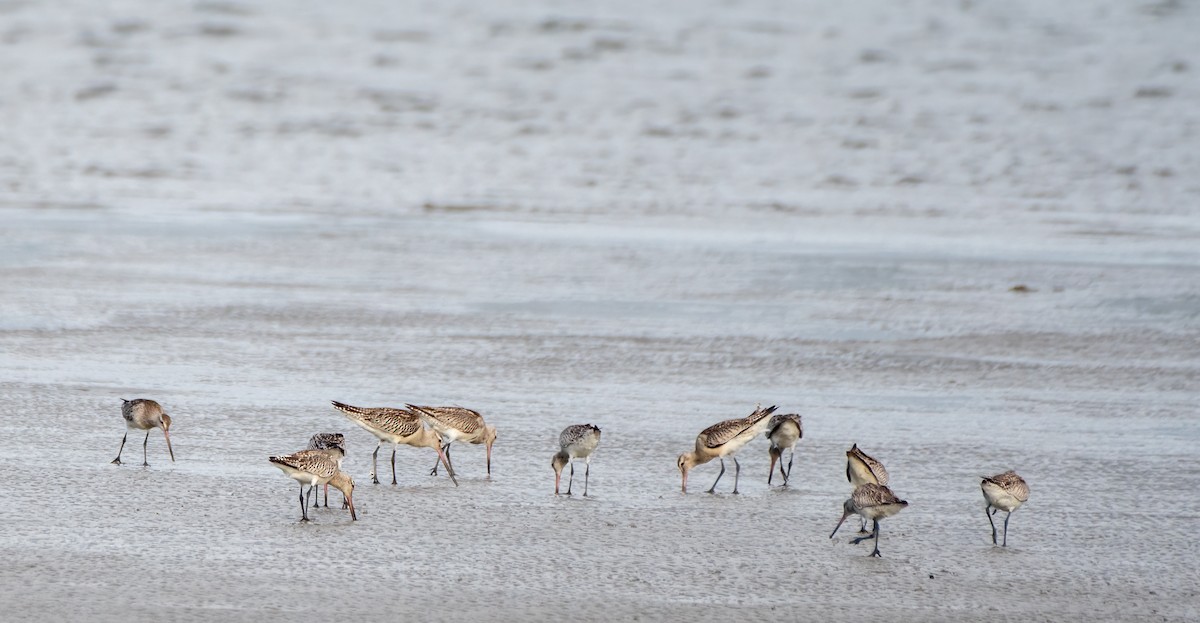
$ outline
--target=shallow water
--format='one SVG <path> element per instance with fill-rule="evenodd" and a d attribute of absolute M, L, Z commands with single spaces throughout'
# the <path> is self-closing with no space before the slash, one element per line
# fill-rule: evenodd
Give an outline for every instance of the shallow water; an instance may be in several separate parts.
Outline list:
<path fill-rule="evenodd" d="M 0 433 L 21 445 L 0 458 L 9 485 L 0 538 L 0 594 L 12 618 L 115 620 L 272 620 L 309 615 L 367 619 L 863 619 L 884 606 L 895 620 L 1184 620 L 1197 618 L 1194 525 L 1200 328 L 1200 171 L 1192 152 L 1197 111 L 1195 7 L 1166 4 L 970 5 L 700 3 L 652 8 L 614 3 L 584 11 L 554 4 L 329 6 L 206 2 L 177 6 L 130 2 L 69 14 L 36 4 L 0 3 L 8 82 L 0 89 L 0 371 Z M 330 399 L 362 405 L 460 404 L 478 409 L 500 430 L 489 480 L 480 446 L 454 448 L 461 487 L 428 475 L 434 452 L 400 448 L 397 486 L 368 483 L 374 439 L 329 407 Z M 741 495 L 703 493 L 720 467 L 700 466 L 682 496 L 674 460 L 709 423 L 748 414 L 760 402 L 805 416 L 790 488 L 767 487 L 764 440 L 741 451 Z M 265 457 L 299 449 L 318 431 L 344 431 L 360 521 L 323 507 L 301 525 L 295 487 Z M 885 463 L 909 509 L 883 522 L 879 560 L 846 529 L 829 539 L 847 491 L 843 452 L 854 442 Z M 550 459 L 562 427 L 585 421 L 603 428 L 587 499 L 554 497 Z M 152 433 L 148 468 L 139 467 L 142 435 L 131 433 L 120 468 L 109 464 L 121 440 L 120 398 L 154 397 L 172 414 L 176 464 Z M 1013 515 L 1008 549 L 991 546 L 978 477 L 1014 468 L 1031 483 L 1031 501 Z"/>

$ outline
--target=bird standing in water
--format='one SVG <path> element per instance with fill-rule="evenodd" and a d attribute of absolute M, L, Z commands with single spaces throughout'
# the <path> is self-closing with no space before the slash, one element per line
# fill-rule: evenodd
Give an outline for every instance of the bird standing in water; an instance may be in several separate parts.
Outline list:
<path fill-rule="evenodd" d="M 740 473 L 740 465 L 733 455 L 742 447 L 756 436 L 769 422 L 768 417 L 776 410 L 776 406 L 765 408 L 757 407 L 750 416 L 722 421 L 703 430 L 696 438 L 694 451 L 681 454 L 677 460 L 677 465 L 682 477 L 682 492 L 686 493 L 688 472 L 697 465 L 704 464 L 718 457 L 721 462 L 721 470 L 708 493 L 713 494 L 716 486 L 725 471 L 724 457 L 731 456 L 735 464 L 735 486 L 732 493 L 738 494 L 738 480 Z"/>
<path fill-rule="evenodd" d="M 796 444 L 803 436 L 801 416 L 797 414 L 776 414 L 771 419 L 765 434 L 770 441 L 769 453 L 771 464 L 769 470 L 768 485 L 770 485 L 773 477 L 773 472 L 776 462 L 779 462 L 781 475 L 784 480 L 783 486 L 787 487 L 794 458 L 794 449 Z M 789 449 L 789 459 L 785 473 L 781 457 L 783 449 Z"/>
<path fill-rule="evenodd" d="M 884 486 L 889 485 L 889 475 L 883 464 L 865 453 L 854 444 L 851 449 L 846 452 L 847 461 L 846 474 L 848 480 L 854 490 L 865 484 L 876 484 Z M 860 527 L 859 534 L 866 534 L 866 519 L 864 517 Z"/>
<path fill-rule="evenodd" d="M 1012 512 L 1021 506 L 1029 498 L 1029 489 L 1024 479 L 1014 471 L 1010 470 L 1001 474 L 982 478 L 981 488 L 987 504 L 985 510 L 992 528 L 993 545 L 997 544 L 997 531 L 993 518 L 996 510 L 1003 510 L 1007 512 L 1004 524 L 1004 534 L 1001 546 L 1006 547 L 1008 522 Z"/>
<path fill-rule="evenodd" d="M 337 463 L 322 450 L 304 450 L 289 455 L 269 457 L 269 461 L 290 477 L 300 483 L 299 499 L 302 511 L 302 521 L 308 521 L 306 498 L 303 486 L 308 485 L 310 489 L 328 483 L 343 492 L 353 521 L 357 518 L 352 496 L 354 485 L 352 478 L 338 469 Z"/>
<path fill-rule="evenodd" d="M 570 464 L 570 474 L 567 495 L 571 495 L 571 488 L 573 481 L 573 459 L 584 458 L 586 463 L 584 496 L 588 496 L 588 480 L 590 473 L 590 457 L 600 441 L 601 431 L 598 427 L 591 424 L 579 424 L 569 426 L 560 433 L 560 451 L 553 456 L 551 465 L 555 472 L 555 495 L 559 494 L 562 467 Z"/>
<path fill-rule="evenodd" d="M 123 463 L 120 459 L 127 438 L 128 430 L 147 430 L 143 445 L 144 457 L 143 466 L 148 466 L 146 451 L 150 429 L 161 428 L 164 434 L 172 462 L 175 461 L 169 435 L 171 420 L 170 416 L 164 412 L 160 404 L 153 400 L 145 399 L 123 400 L 122 414 L 127 426 L 127 430 L 122 440 L 117 457 L 110 463 L 119 465 Z"/>
<path fill-rule="evenodd" d="M 345 454 L 345 448 L 344 435 L 340 433 L 316 433 L 310 439 L 307 449 L 324 451 L 327 455 L 337 463 L 339 469 L 341 469 Z M 329 486 L 327 482 L 323 487 L 324 495 L 325 507 L 328 508 L 328 490 Z M 316 504 L 317 508 L 321 506 L 319 500 Z M 346 508 L 345 500 L 342 508 Z"/>
<path fill-rule="evenodd" d="M 491 474 L 490 468 L 493 444 L 497 438 L 497 431 L 495 427 L 487 424 L 479 412 L 466 408 L 453 406 L 447 407 L 436 407 L 407 404 L 406 406 L 414 412 L 437 433 L 443 443 L 447 471 L 453 476 L 454 472 L 450 452 L 450 446 L 457 441 L 475 444 L 484 444 L 486 449 L 486 460 L 487 472 L 489 479 Z M 437 475 L 437 465 L 436 461 L 430 475 Z"/>
<path fill-rule="evenodd" d="M 871 483 L 867 483 L 857 488 L 843 504 L 844 512 L 842 517 L 829 537 L 832 539 L 846 518 L 853 514 L 857 514 L 866 520 L 871 520 L 873 524 L 873 533 L 855 538 L 850 541 L 853 545 L 873 537 L 875 546 L 869 557 L 881 557 L 878 546 L 880 526 L 879 520 L 892 516 L 908 506 L 908 502 L 900 499 L 886 486 Z"/>

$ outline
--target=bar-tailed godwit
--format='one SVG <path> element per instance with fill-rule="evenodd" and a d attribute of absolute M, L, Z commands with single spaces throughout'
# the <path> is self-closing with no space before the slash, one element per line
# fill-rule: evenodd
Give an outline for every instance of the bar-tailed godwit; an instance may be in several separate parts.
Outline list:
<path fill-rule="evenodd" d="M 316 433 L 310 439 L 307 449 L 324 451 L 327 455 L 337 463 L 339 469 L 341 469 L 345 454 L 345 450 L 344 435 L 340 433 Z M 328 507 L 328 490 L 329 486 L 327 482 L 324 486 L 325 506 Z M 315 506 L 320 507 L 320 502 L 318 501 Z M 342 508 L 346 508 L 345 501 Z"/>
<path fill-rule="evenodd" d="M 885 486 L 889 484 L 889 475 L 883 464 L 865 453 L 854 444 L 846 453 L 847 460 L 846 475 L 854 491 L 864 484 L 876 484 Z M 859 533 L 867 534 L 866 525 L 866 519 L 862 518 Z"/>
<path fill-rule="evenodd" d="M 706 463 L 716 458 L 721 459 L 721 470 L 708 493 L 715 493 L 715 487 L 725 472 L 724 457 L 731 456 L 735 464 L 735 486 L 732 493 L 738 494 L 738 479 L 740 472 L 740 465 L 733 454 L 763 430 L 769 422 L 769 416 L 776 410 L 776 406 L 765 408 L 758 407 L 749 417 L 726 420 L 713 425 L 703 430 L 696 438 L 694 451 L 681 454 L 677 460 L 677 466 L 682 476 L 682 491 L 686 494 L 688 473 L 695 466 Z"/>
<path fill-rule="evenodd" d="M 560 451 L 553 456 L 551 465 L 555 472 L 555 494 L 559 495 L 561 472 L 564 466 L 570 464 L 570 472 L 567 495 L 571 495 L 571 491 L 573 480 L 573 460 L 577 458 L 586 459 L 584 496 L 588 496 L 588 480 L 590 473 L 590 457 L 600 441 L 601 435 L 600 428 L 591 424 L 578 424 L 566 427 L 560 434 Z"/>
<path fill-rule="evenodd" d="M 769 470 L 768 484 L 770 486 L 776 461 L 779 461 L 780 471 L 784 481 L 783 486 L 787 487 L 794 459 L 794 449 L 796 444 L 803 436 L 801 415 L 796 414 L 776 414 L 771 419 L 765 434 L 770 441 L 769 453 L 771 464 Z M 785 449 L 789 450 L 789 461 L 785 472 L 781 458 L 782 453 Z"/>
<path fill-rule="evenodd" d="M 997 531 L 993 518 L 997 509 L 1006 511 L 1006 516 L 1004 524 L 1004 534 L 1002 546 L 1006 547 L 1008 522 L 1012 512 L 1021 506 L 1028 499 L 1029 489 L 1025 480 L 1014 471 L 1010 470 L 994 476 L 982 478 L 981 488 L 987 504 L 985 510 L 992 528 L 993 545 L 997 544 Z"/>
<path fill-rule="evenodd" d="M 122 464 L 120 457 L 127 439 L 128 430 L 147 430 L 143 444 L 144 456 L 143 466 L 148 466 L 146 448 L 150 431 L 155 428 L 162 428 L 172 462 L 175 461 L 169 435 L 169 429 L 171 425 L 171 418 L 156 401 L 148 399 L 141 399 L 127 400 L 123 399 L 122 414 L 127 426 L 127 430 L 122 440 L 117 456 L 111 463 L 118 465 Z"/>
<path fill-rule="evenodd" d="M 353 520 L 357 520 L 352 496 L 354 485 L 352 478 L 338 469 L 337 462 L 322 450 L 304 450 L 289 455 L 269 457 L 269 461 L 289 476 L 300 483 L 299 499 L 302 511 L 302 521 L 308 521 L 306 500 L 304 486 L 308 485 L 311 489 L 328 483 L 341 491 L 344 495 Z"/>
<path fill-rule="evenodd" d="M 851 496 L 843 504 L 844 513 L 830 536 L 831 540 L 846 518 L 853 514 L 857 514 L 864 519 L 873 521 L 873 533 L 855 538 L 849 542 L 856 544 L 866 539 L 875 538 L 875 547 L 869 556 L 881 557 L 878 546 L 879 533 L 880 529 L 879 520 L 892 516 L 908 506 L 908 502 L 900 499 L 886 486 L 873 483 L 867 483 L 855 489 Z"/>
<path fill-rule="evenodd" d="M 403 444 L 418 447 L 427 447 L 436 450 L 439 460 L 446 463 L 451 480 L 457 486 L 455 475 L 449 468 L 448 459 L 444 453 L 440 438 L 435 431 L 424 428 L 418 415 L 406 409 L 383 407 L 365 408 L 352 406 L 332 400 L 332 405 L 355 423 L 377 437 L 379 442 L 373 455 L 373 463 L 371 475 L 373 484 L 379 484 L 377 476 L 377 455 L 380 447 L 385 443 L 391 443 L 393 447 L 392 459 L 393 485 L 397 484 L 395 469 L 395 455 L 398 445 Z"/>
<path fill-rule="evenodd" d="M 474 444 L 484 444 L 486 448 L 487 473 L 490 478 L 490 466 L 493 444 L 497 437 L 496 427 L 486 424 L 482 416 L 476 411 L 461 407 L 435 407 L 406 404 L 408 408 L 419 414 L 421 418 L 443 438 L 448 472 L 453 467 L 449 454 L 451 444 L 458 441 Z M 437 463 L 430 474 L 437 474 Z"/>

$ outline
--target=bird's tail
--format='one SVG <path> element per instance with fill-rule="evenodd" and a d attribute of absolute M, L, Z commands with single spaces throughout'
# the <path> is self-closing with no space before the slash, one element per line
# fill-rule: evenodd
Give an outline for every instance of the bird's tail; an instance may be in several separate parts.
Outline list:
<path fill-rule="evenodd" d="M 350 405 L 336 401 L 331 401 L 333 407 L 346 414 L 346 415 L 356 419 L 361 416 L 366 415 L 367 410 L 363 408 Z"/>

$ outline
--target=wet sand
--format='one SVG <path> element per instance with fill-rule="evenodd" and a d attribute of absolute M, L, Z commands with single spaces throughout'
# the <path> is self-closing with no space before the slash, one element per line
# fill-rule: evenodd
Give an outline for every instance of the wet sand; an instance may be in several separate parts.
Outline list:
<path fill-rule="evenodd" d="M 0 119 L 0 434 L 6 439 L 0 598 L 13 620 L 277 620 L 300 617 L 370 620 L 864 620 L 977 621 L 1180 621 L 1199 617 L 1194 448 L 1200 437 L 1200 248 L 1196 7 L 1163 3 L 853 5 L 741 3 L 611 4 L 585 9 L 550 3 L 326 6 L 318 3 L 122 3 L 86 10 L 0 2 Z M 428 475 L 435 453 L 400 448 L 397 486 L 368 483 L 374 439 L 328 406 L 330 399 L 369 406 L 411 402 L 473 406 L 500 430 L 489 480 L 480 446 L 454 448 L 461 487 Z M 791 488 L 767 487 L 764 439 L 742 450 L 742 495 L 703 495 L 719 467 L 699 467 L 684 497 L 673 461 L 709 423 L 749 413 L 761 401 L 805 416 Z M 344 431 L 361 520 L 323 508 L 301 525 L 295 487 L 265 457 L 297 449 L 318 431 Z M 832 531 L 847 493 L 843 452 L 854 442 L 884 462 L 909 508 L 883 523 L 880 560 Z M 555 497 L 550 459 L 562 427 L 585 421 L 603 428 L 588 499 Z M 1029 481 L 1032 497 L 1012 518 L 1008 549 L 992 547 L 978 477 L 1013 468 Z M 122 466 L 109 465 L 121 440 L 120 398 L 154 397 L 173 415 L 174 464 L 159 434 L 150 434 L 148 468 L 139 467 L 141 435 L 131 434 Z"/>

